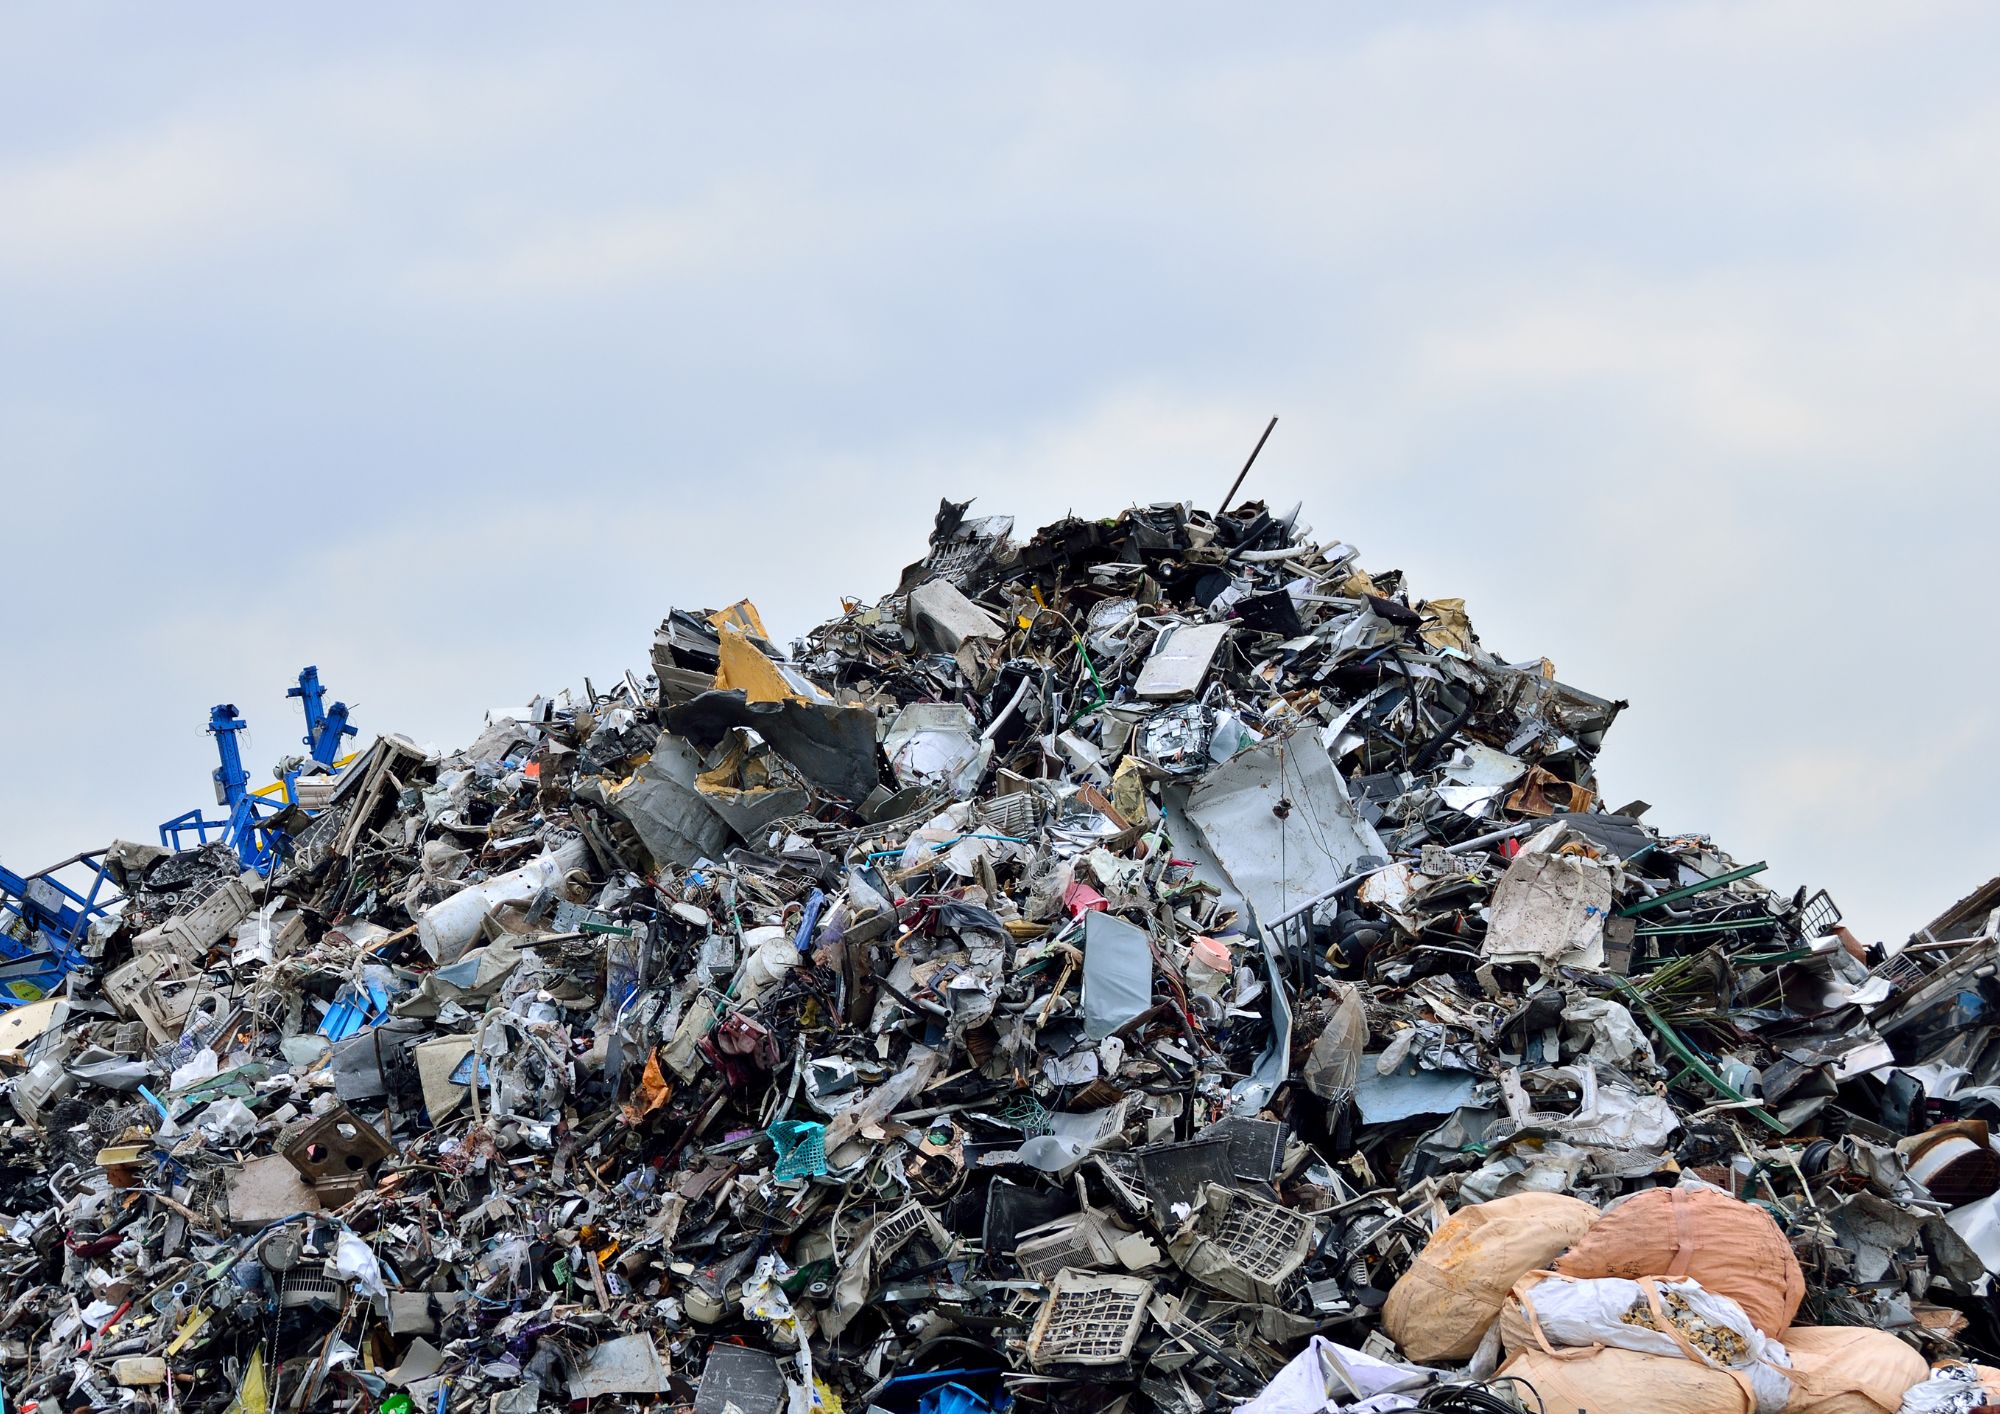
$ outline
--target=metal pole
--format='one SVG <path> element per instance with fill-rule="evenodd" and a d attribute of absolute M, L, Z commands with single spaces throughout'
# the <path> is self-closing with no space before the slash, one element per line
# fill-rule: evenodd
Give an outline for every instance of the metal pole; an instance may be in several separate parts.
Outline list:
<path fill-rule="evenodd" d="M 1278 421 L 1277 415 L 1273 415 L 1263 433 L 1216 512 L 1218 516 L 1226 512 L 1230 503 L 1234 500 L 1254 462 Z"/>

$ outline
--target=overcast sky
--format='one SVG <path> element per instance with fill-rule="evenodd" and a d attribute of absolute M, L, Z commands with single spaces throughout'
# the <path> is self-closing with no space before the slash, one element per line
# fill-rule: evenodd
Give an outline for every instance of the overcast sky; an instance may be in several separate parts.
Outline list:
<path fill-rule="evenodd" d="M 1600 765 L 1610 803 L 1644 796 L 1660 826 L 1705 831 L 1781 886 L 1826 885 L 1864 935 L 1897 938 L 2000 867 L 1991 602 L 2000 367 L 2000 9 L 1812 2 L 1780 5 L 1074 6 L 11 6 L 0 17 L 0 485 L 4 485 L 0 858 L 23 872 L 210 800 L 209 704 L 238 703 L 260 773 L 303 731 L 282 688 L 311 661 L 364 726 L 455 746 L 495 707 L 644 665 L 665 609 L 754 597 L 785 638 L 828 615 L 842 592 L 874 598 L 918 552 L 940 493 L 1034 524 L 1160 498 L 1215 503 L 1269 414 L 1283 418 L 1250 485 L 1432 596 L 1463 595 L 1488 646 L 1631 704 Z"/>

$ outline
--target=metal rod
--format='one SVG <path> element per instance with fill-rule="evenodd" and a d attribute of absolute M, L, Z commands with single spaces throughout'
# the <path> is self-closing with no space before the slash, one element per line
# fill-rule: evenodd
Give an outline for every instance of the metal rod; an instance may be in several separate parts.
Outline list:
<path fill-rule="evenodd" d="M 1631 917 L 1648 910 L 1753 876 L 1769 868 L 1767 862 L 1759 862 L 1667 892 L 1620 909 L 1616 917 Z"/>
<path fill-rule="evenodd" d="M 1668 1045 L 1704 1083 L 1730 1101 L 1743 1103 L 1750 1114 L 1776 1133 L 1783 1136 L 1789 1127 L 1730 1085 L 1702 1059 L 1682 1037 L 1665 1020 L 1647 998 L 1623 978 L 1611 975 L 1610 979 L 1632 1004 L 1638 1006 L 1654 1025 Z"/>
<path fill-rule="evenodd" d="M 1452 855 L 1470 852 L 1534 830 L 1561 817 L 1553 816 L 1523 820 L 1491 832 L 1446 846 L 1445 853 Z"/>
<path fill-rule="evenodd" d="M 1224 514 L 1240 489 L 1251 467 L 1278 421 L 1277 416 L 1273 415 L 1263 433 L 1216 512 L 1218 516 Z"/>
<path fill-rule="evenodd" d="M 1635 937 L 1645 937 L 1733 931 L 1773 925 L 1779 921 L 1770 915 L 1758 915 L 1742 919 L 1725 919 L 1669 925 L 1640 926 L 1635 929 Z"/>

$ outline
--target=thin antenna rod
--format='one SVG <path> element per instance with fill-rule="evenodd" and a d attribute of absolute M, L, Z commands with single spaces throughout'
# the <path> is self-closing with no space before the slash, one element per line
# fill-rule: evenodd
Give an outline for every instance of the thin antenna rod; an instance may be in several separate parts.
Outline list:
<path fill-rule="evenodd" d="M 1278 422 L 1278 417 L 1274 415 L 1239 473 L 1216 513 L 1220 515 L 1226 512 L 1229 505 L 1235 498 L 1256 459 Z"/>

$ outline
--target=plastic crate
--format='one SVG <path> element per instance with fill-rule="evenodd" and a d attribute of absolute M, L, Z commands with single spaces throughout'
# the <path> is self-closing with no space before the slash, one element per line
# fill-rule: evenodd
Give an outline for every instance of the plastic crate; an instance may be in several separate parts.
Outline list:
<path fill-rule="evenodd" d="M 1015 1250 L 1015 1259 L 1025 1276 L 1034 1281 L 1048 1283 L 1065 1269 L 1108 1268 L 1116 1262 L 1115 1253 L 1099 1232 L 1095 1222 L 1085 1215 L 1050 1225 L 1051 1229 L 1021 1236 Z"/>
<path fill-rule="evenodd" d="M 1118 1365 L 1128 1360 L 1134 1351 L 1154 1289 L 1152 1282 L 1136 1277 L 1094 1275 L 1068 1270 L 1059 1273 L 1026 1344 L 1030 1362 L 1038 1371 L 1060 1365 Z"/>
<path fill-rule="evenodd" d="M 1282 1280 L 1300 1265 L 1310 1249 L 1314 1223 L 1298 1212 L 1236 1193 L 1212 1238 L 1215 1243 L 1239 1269 L 1256 1281 L 1270 1283 Z"/>
<path fill-rule="evenodd" d="M 1213 1291 L 1242 1300 L 1270 1304 L 1276 1299 L 1280 1285 L 1303 1265 L 1311 1250 L 1315 1228 L 1311 1217 L 1239 1191 L 1211 1185 L 1203 1190 L 1188 1228 L 1169 1238 L 1170 1255 L 1202 1285 Z"/>
<path fill-rule="evenodd" d="M 824 1176 L 829 1171 L 824 1143 L 825 1125 L 810 1121 L 777 1121 L 766 1131 L 776 1150 L 775 1179 L 786 1180 Z"/>

